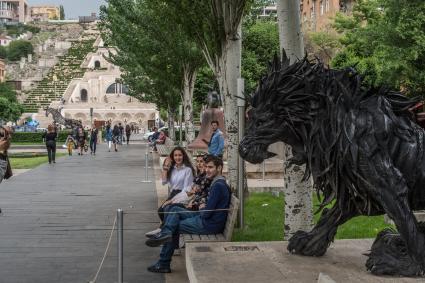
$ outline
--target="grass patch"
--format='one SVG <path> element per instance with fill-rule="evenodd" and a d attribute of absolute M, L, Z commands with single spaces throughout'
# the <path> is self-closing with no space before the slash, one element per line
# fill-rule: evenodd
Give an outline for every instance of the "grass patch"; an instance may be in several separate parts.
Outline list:
<path fill-rule="evenodd" d="M 32 169 L 40 165 L 48 162 L 48 160 L 47 156 L 43 156 L 27 157 L 29 156 L 21 157 L 15 157 L 11 156 L 10 159 L 12 170 L 13 172 L 13 169 Z M 56 158 L 58 158 L 67 155 L 64 153 L 56 153 Z"/>
<path fill-rule="evenodd" d="M 253 193 L 245 203 L 245 229 L 235 229 L 233 236 L 233 241 L 279 241 L 283 240 L 284 210 L 284 199 L 282 194 L 277 198 L 270 193 Z M 380 230 L 386 227 L 390 227 L 390 225 L 386 224 L 383 216 L 374 216 L 372 217 L 360 216 L 352 219 L 339 227 L 337 232 L 336 239 L 347 239 L 370 238 L 374 238 Z M 321 215 L 315 215 L 315 221 L 316 223 Z M 317 199 L 314 199 L 315 208 L 318 203 Z"/>

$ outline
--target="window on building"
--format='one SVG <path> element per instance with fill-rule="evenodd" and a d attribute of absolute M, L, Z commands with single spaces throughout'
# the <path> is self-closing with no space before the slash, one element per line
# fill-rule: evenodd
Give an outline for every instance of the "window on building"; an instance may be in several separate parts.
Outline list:
<path fill-rule="evenodd" d="M 320 15 L 323 15 L 324 13 L 324 5 L 323 0 L 320 0 Z"/>
<path fill-rule="evenodd" d="M 100 61 L 95 61 L 94 64 L 95 69 L 97 69 L 101 67 L 101 65 Z"/>
<path fill-rule="evenodd" d="M 113 83 L 107 88 L 106 93 L 109 94 L 128 94 L 129 91 L 128 86 L 118 83 Z"/>
<path fill-rule="evenodd" d="M 83 102 L 87 102 L 88 100 L 88 93 L 86 89 L 82 89 L 80 92 L 80 100 Z"/>
<path fill-rule="evenodd" d="M 329 0 L 325 0 L 325 11 L 328 12 L 329 12 L 330 9 Z"/>

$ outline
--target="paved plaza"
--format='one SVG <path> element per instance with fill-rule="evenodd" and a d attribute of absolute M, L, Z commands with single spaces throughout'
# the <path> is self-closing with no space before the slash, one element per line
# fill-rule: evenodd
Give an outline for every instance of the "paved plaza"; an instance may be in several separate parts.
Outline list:
<path fill-rule="evenodd" d="M 85 155 L 59 158 L 55 165 L 45 164 L 3 182 L 0 186 L 0 206 L 3 212 L 0 217 L 0 282 L 8 283 L 29 282 L 33 283 L 42 282 L 89 282 L 95 275 L 107 244 L 117 208 L 122 208 L 128 213 L 124 217 L 124 282 L 166 282 L 163 275 L 149 273 L 145 268 L 156 260 L 159 254 L 159 248 L 146 248 L 144 233 L 157 227 L 158 219 L 156 213 L 143 213 L 147 211 L 157 211 L 157 195 L 154 183 L 140 183 L 144 176 L 143 171 L 145 146 L 141 144 L 122 146 L 119 152 L 107 152 L 105 144 L 98 146 L 98 152 L 96 156 Z M 98 278 L 97 282 L 117 282 L 116 232 L 114 232 L 110 250 Z M 150 179 L 154 179 L 153 170 L 149 168 Z"/>

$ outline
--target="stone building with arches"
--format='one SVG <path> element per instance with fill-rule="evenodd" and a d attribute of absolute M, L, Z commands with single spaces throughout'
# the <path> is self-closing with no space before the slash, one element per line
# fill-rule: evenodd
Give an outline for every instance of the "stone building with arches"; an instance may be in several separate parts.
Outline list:
<path fill-rule="evenodd" d="M 155 104 L 141 102 L 135 98 L 128 95 L 129 90 L 128 87 L 120 82 L 121 72 L 119 68 L 111 63 L 106 59 L 114 50 L 104 46 L 103 41 L 99 36 L 94 44 L 96 51 L 88 54 L 81 67 L 85 72 L 83 77 L 72 80 L 64 94 L 62 101 L 53 103 L 51 107 L 60 108 L 63 117 L 81 120 L 84 126 L 90 126 L 90 121 L 109 121 L 113 124 L 133 124 L 145 129 L 152 126 L 159 114 L 156 108 Z M 90 108 L 93 108 L 92 118 L 90 115 Z"/>

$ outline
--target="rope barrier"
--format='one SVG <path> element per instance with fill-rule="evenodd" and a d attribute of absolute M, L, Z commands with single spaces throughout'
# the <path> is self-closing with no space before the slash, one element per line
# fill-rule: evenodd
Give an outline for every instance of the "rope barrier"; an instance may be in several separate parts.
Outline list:
<path fill-rule="evenodd" d="M 173 212 L 165 212 L 151 211 L 147 211 L 129 212 L 131 213 L 126 212 L 123 214 L 171 214 L 190 213 L 197 213 L 206 212 L 225 211 L 238 210 L 238 208 L 229 209 L 231 208 L 227 209 L 223 209 L 205 210 L 198 210 L 196 211 L 188 210 Z"/>
<path fill-rule="evenodd" d="M 103 257 L 100 264 L 95 276 L 94 276 L 93 280 L 92 280 L 87 283 L 95 283 L 103 265 L 105 259 L 110 246 L 111 241 L 115 228 L 117 217 L 118 216 L 115 216 L 114 221 L 112 227 L 111 233 L 107 244 L 106 249 L 104 253 Z"/>

